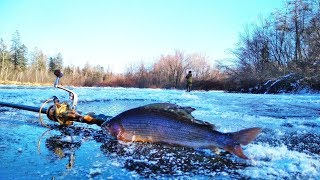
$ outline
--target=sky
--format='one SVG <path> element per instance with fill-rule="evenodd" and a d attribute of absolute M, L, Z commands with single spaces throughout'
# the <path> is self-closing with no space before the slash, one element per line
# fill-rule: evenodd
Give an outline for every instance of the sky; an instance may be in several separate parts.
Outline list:
<path fill-rule="evenodd" d="M 196 53 L 207 56 L 210 64 L 227 59 L 234 58 L 229 50 L 234 49 L 239 39 L 239 35 L 243 32 L 245 27 L 259 22 L 262 18 L 266 18 L 274 11 L 283 7 L 283 0 L 0 0 L 0 36 L 10 48 L 13 33 L 18 30 L 21 37 L 21 42 L 27 46 L 29 54 L 37 48 L 41 50 L 48 56 L 53 56 L 58 53 L 62 54 L 64 65 L 74 65 L 82 67 L 87 63 L 94 65 L 100 65 L 117 73 L 125 72 L 128 67 L 143 62 L 147 65 L 155 62 L 162 55 L 174 54 L 176 50 L 182 51 L 185 55 Z"/>

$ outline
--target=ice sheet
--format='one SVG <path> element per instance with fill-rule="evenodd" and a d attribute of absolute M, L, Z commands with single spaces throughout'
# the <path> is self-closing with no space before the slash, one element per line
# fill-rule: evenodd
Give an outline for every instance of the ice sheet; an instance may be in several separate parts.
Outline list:
<path fill-rule="evenodd" d="M 15 179 L 19 177 L 26 178 L 38 177 L 43 178 L 75 178 L 79 177 L 98 178 L 137 178 L 141 177 L 170 178 L 227 178 L 251 178 L 264 179 L 285 178 L 316 179 L 320 177 L 320 151 L 318 147 L 320 143 L 320 96 L 316 94 L 305 94 L 293 95 L 289 94 L 267 95 L 228 93 L 217 91 L 194 91 L 190 93 L 180 90 L 143 89 L 131 88 L 77 88 L 71 87 L 79 96 L 78 110 L 84 112 L 94 112 L 112 116 L 134 107 L 159 102 L 175 103 L 182 106 L 190 106 L 197 109 L 191 114 L 198 119 L 215 124 L 220 132 L 231 132 L 251 127 L 261 127 L 263 130 L 260 136 L 252 143 L 244 148 L 244 152 L 253 160 L 245 161 L 229 154 L 218 161 L 214 161 L 216 155 L 209 153 L 182 149 L 172 150 L 166 147 L 162 150 L 154 147 L 144 147 L 149 154 L 134 154 L 143 150 L 141 146 L 121 145 L 107 146 L 114 142 L 107 140 L 107 144 L 99 142 L 98 137 L 95 133 L 101 130 L 96 126 L 82 126 L 88 130 L 75 135 L 77 143 L 81 142 L 79 146 L 61 147 L 66 157 L 58 157 L 54 151 L 48 147 L 48 141 L 58 138 L 58 142 L 71 143 L 73 135 L 63 135 L 58 129 L 41 136 L 47 130 L 39 125 L 36 113 L 23 111 L 0 106 L 1 115 L 0 120 L 0 179 L 9 177 Z M 68 94 L 61 90 L 48 87 L 0 86 L 0 101 L 40 107 L 43 102 L 54 95 L 63 100 L 68 100 Z M 75 166 L 70 170 L 65 169 L 72 154 L 76 155 Z M 41 138 L 41 155 L 37 149 L 37 142 Z M 162 170 L 153 171 L 156 165 L 163 165 Z M 214 163 L 225 167 L 213 166 Z M 189 155 L 178 154 L 182 152 Z M 178 163 L 182 159 L 183 163 Z M 186 165 L 190 166 L 189 170 Z"/>

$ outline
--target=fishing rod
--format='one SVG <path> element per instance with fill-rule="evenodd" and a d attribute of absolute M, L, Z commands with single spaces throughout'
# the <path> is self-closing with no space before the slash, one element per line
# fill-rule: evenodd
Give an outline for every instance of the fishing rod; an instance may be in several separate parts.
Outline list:
<path fill-rule="evenodd" d="M 54 73 L 56 79 L 53 86 L 56 88 L 61 89 L 69 93 L 69 97 L 72 102 L 71 106 L 68 102 L 62 102 L 55 96 L 46 100 L 40 108 L 36 107 L 18 104 L 9 103 L 5 102 L 0 102 L 0 106 L 3 106 L 13 108 L 30 111 L 39 113 L 39 120 L 42 125 L 46 127 L 51 128 L 47 125 L 46 125 L 42 119 L 41 114 L 46 114 L 49 119 L 60 124 L 60 125 L 67 126 L 71 125 L 75 122 L 79 122 L 89 124 L 95 124 L 99 126 L 109 118 L 112 117 L 101 115 L 96 115 L 92 113 L 83 116 L 78 112 L 76 110 L 78 102 L 78 96 L 75 92 L 64 87 L 59 84 L 60 80 L 63 76 L 63 73 L 59 70 L 55 70 Z M 45 105 L 50 102 L 54 103 L 48 108 L 44 108 Z"/>
<path fill-rule="evenodd" d="M 4 106 L 18 109 L 30 111 L 35 112 L 39 112 L 40 108 L 31 106 L 23 105 L 16 104 L 4 102 L 0 102 L 0 106 Z M 42 114 L 46 114 L 47 110 L 47 108 L 42 108 L 41 112 Z"/>

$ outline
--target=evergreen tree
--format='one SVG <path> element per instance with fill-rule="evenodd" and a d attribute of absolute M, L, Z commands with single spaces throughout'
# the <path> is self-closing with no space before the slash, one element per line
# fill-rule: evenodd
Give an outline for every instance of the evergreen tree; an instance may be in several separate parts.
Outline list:
<path fill-rule="evenodd" d="M 31 66 L 37 70 L 40 71 L 46 70 L 47 68 L 46 63 L 46 59 L 47 59 L 43 52 L 37 48 L 36 47 L 33 53 L 32 52 L 31 62 Z"/>
<path fill-rule="evenodd" d="M 63 54 L 59 53 L 54 57 L 50 57 L 49 60 L 49 70 L 52 71 L 56 70 L 57 69 L 62 69 L 63 65 L 63 60 L 62 55 Z"/>
<path fill-rule="evenodd" d="M 26 70 L 27 66 L 27 60 L 26 56 L 27 52 L 27 47 L 23 44 L 21 42 L 20 38 L 20 34 L 17 30 L 13 35 L 12 39 L 11 52 L 11 62 L 13 63 L 14 67 L 15 70 L 22 71 Z"/>

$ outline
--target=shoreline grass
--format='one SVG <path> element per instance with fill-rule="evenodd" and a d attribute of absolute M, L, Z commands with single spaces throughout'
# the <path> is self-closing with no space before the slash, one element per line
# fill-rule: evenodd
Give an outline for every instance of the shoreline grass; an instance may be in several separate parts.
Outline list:
<path fill-rule="evenodd" d="M 14 85 L 29 86 L 52 86 L 52 84 L 48 83 L 43 83 L 27 82 L 12 81 L 6 80 L 0 80 L 0 85 Z"/>

